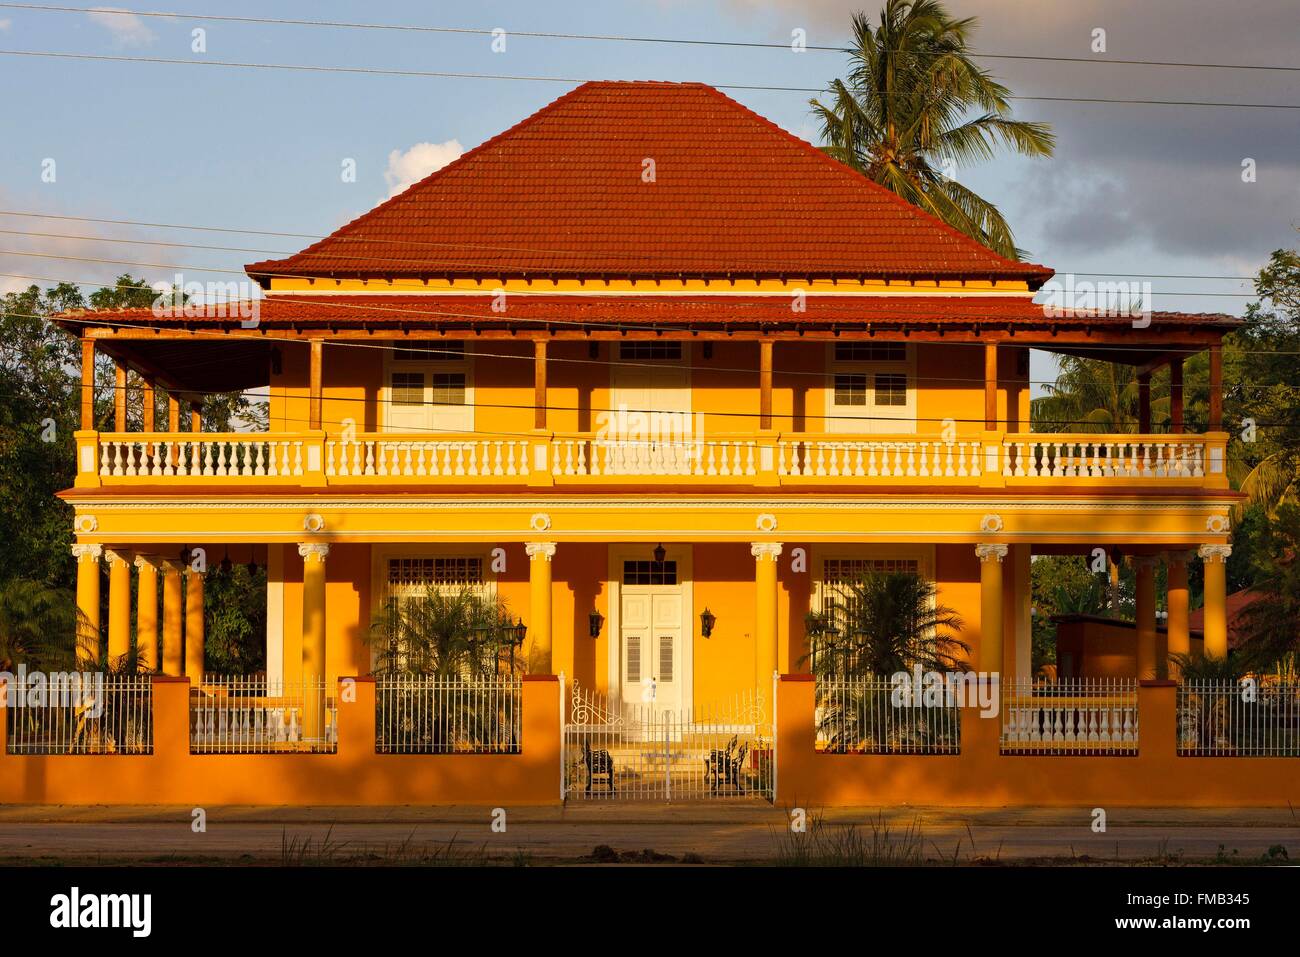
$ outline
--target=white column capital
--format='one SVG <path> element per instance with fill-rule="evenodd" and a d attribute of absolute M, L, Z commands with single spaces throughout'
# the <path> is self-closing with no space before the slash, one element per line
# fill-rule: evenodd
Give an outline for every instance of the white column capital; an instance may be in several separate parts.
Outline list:
<path fill-rule="evenodd" d="M 102 546 L 98 544 L 90 544 L 76 543 L 71 546 L 71 554 L 79 561 L 86 561 L 99 562 L 104 550 Z"/>
<path fill-rule="evenodd" d="M 557 550 L 557 543 L 553 542 L 525 542 L 525 548 L 526 554 L 530 560 L 541 558 L 548 562 L 552 560 Z"/>
<path fill-rule="evenodd" d="M 324 562 L 330 551 L 330 545 L 327 543 L 300 543 L 298 546 L 298 554 L 306 561 Z"/>
<path fill-rule="evenodd" d="M 104 549 L 104 557 L 110 565 L 119 563 L 131 565 L 131 556 L 125 552 L 112 549 Z"/>
<path fill-rule="evenodd" d="M 1231 555 L 1232 551 L 1231 545 L 1225 544 L 1206 544 L 1199 547 L 1198 554 L 1204 563 L 1226 563 L 1227 558 Z"/>
<path fill-rule="evenodd" d="M 161 569 L 163 562 L 157 556 L 142 554 L 136 554 L 133 559 L 133 564 L 135 568 L 142 570 L 146 567 L 152 568 L 156 571 Z"/>
<path fill-rule="evenodd" d="M 751 544 L 751 555 L 756 559 L 762 561 L 765 557 L 774 561 L 781 555 L 783 548 L 783 543 L 777 542 L 756 542 Z"/>
<path fill-rule="evenodd" d="M 1005 559 L 1009 552 L 1009 546 L 1005 544 L 977 544 L 975 547 L 976 554 L 981 562 L 987 562 L 992 561 L 1000 563 Z"/>

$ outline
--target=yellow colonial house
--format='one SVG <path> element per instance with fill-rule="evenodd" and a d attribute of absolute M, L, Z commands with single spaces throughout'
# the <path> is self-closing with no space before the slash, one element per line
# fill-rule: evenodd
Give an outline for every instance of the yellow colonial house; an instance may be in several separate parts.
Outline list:
<path fill-rule="evenodd" d="M 1138 678 L 1165 677 L 1165 653 L 1188 649 L 1187 565 L 1205 562 L 1205 649 L 1227 650 L 1223 606 L 1230 506 L 1221 411 L 1220 340 L 1236 323 L 1223 316 L 1046 309 L 1033 298 L 1054 275 L 1048 267 L 1003 259 L 711 88 L 696 83 L 587 83 L 296 255 L 246 267 L 265 293 L 254 305 L 66 314 L 60 321 L 83 342 L 85 387 L 76 484 L 63 495 L 75 510 L 80 606 L 99 641 L 100 565 L 108 563 L 107 654 L 120 656 L 137 634 L 142 656 L 165 672 L 203 681 L 202 572 L 180 561 L 183 548 L 267 565 L 267 676 L 285 682 L 371 673 L 370 619 L 393 590 L 463 582 L 494 590 L 527 630 L 521 653 L 531 674 L 562 674 L 612 707 L 635 701 L 671 713 L 745 695 L 766 710 L 776 674 L 808 672 L 808 616 L 866 568 L 911 569 L 936 583 L 939 601 L 959 611 L 977 669 L 1018 679 L 1030 676 L 1030 556 L 1100 549 L 1138 561 Z M 1144 396 L 1141 434 L 1035 433 L 1029 423 L 1029 349 L 1136 366 Z M 126 432 L 127 395 L 120 391 L 116 431 L 93 431 L 91 370 L 97 351 L 178 399 L 165 429 L 146 419 L 145 432 Z M 207 393 L 269 389 L 270 431 L 202 434 L 197 413 Z M 1210 431 L 1183 431 L 1182 362 L 1203 350 L 1210 354 Z M 1149 379 L 1165 366 L 1170 371 L 1172 419 L 1159 433 L 1150 424 Z M 1168 630 L 1157 632 L 1154 563 L 1168 564 Z M 141 594 L 164 597 L 131 605 L 133 574 Z"/>

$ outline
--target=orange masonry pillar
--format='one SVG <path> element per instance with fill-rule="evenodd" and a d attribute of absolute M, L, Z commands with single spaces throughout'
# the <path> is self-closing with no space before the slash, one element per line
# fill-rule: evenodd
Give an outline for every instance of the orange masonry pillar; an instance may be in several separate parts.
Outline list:
<path fill-rule="evenodd" d="M 166 559 L 163 563 L 163 598 L 162 673 L 174 677 L 181 677 L 183 670 L 183 655 L 182 632 L 183 610 L 181 567 L 177 561 Z"/>
<path fill-rule="evenodd" d="M 158 568 L 156 560 L 148 556 L 137 555 L 133 561 L 138 570 L 136 638 L 138 669 L 146 672 L 155 670 L 158 661 Z"/>
<path fill-rule="evenodd" d="M 327 676 L 326 619 L 326 560 L 331 546 L 325 543 L 303 543 L 298 545 L 298 551 L 304 562 L 303 581 L 302 636 L 303 736 L 308 740 L 324 740 L 326 731 L 325 702 L 325 683 Z"/>
<path fill-rule="evenodd" d="M 131 564 L 123 553 L 113 550 L 105 550 L 105 556 L 109 565 L 109 611 L 108 634 L 108 662 L 111 668 L 123 665 L 130 651 L 130 630 Z"/>
<path fill-rule="evenodd" d="M 1167 553 L 1167 651 L 1169 656 L 1178 655 L 1186 655 L 1190 653 L 1188 562 L 1189 556 L 1187 552 L 1178 551 Z"/>
<path fill-rule="evenodd" d="M 1159 677 L 1160 668 L 1157 659 L 1157 634 L 1155 588 L 1155 560 L 1153 556 L 1141 555 L 1133 557 L 1135 575 L 1135 610 L 1137 645 L 1137 677 L 1145 681 Z"/>
<path fill-rule="evenodd" d="M 1231 553 L 1231 546 L 1225 544 L 1201 545 L 1198 552 L 1203 562 L 1204 584 L 1204 655 L 1219 658 L 1226 658 L 1228 651 L 1228 642 L 1226 612 L 1226 561 Z"/>
<path fill-rule="evenodd" d="M 530 646 L 527 657 L 529 674 L 551 674 L 553 668 L 552 609 L 552 561 L 557 549 L 556 542 L 530 542 L 525 544 L 525 550 L 529 559 L 530 597 L 530 619 L 527 623 Z"/>
<path fill-rule="evenodd" d="M 197 688 L 203 682 L 204 676 L 205 625 L 204 606 L 204 573 L 196 570 L 192 565 L 186 568 L 185 607 L 184 661 L 184 674 L 190 679 L 191 687 Z"/>
<path fill-rule="evenodd" d="M 751 543 L 751 554 L 755 560 L 755 585 L 756 607 L 755 638 L 755 675 L 757 699 L 764 707 L 767 716 L 771 716 L 770 708 L 774 675 L 778 662 L 778 560 L 784 544 L 773 542 Z"/>
<path fill-rule="evenodd" d="M 1004 627 L 1003 562 L 1010 549 L 1006 544 L 978 544 L 975 550 L 981 564 L 981 613 L 979 663 L 979 670 L 1000 679 L 1003 668 Z"/>
<path fill-rule="evenodd" d="M 71 551 L 77 562 L 76 602 L 77 606 L 76 639 L 76 659 L 79 667 L 96 666 L 100 657 L 100 560 L 103 550 L 99 544 L 74 544 Z"/>

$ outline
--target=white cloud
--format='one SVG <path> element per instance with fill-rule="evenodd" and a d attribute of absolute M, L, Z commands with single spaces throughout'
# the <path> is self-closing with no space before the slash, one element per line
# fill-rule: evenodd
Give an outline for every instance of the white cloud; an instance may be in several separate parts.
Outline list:
<path fill-rule="evenodd" d="M 122 47 L 138 47 L 151 45 L 158 37 L 140 17 L 121 8 L 103 6 L 94 8 L 86 14 L 91 20 L 108 31 L 116 45 Z"/>
<path fill-rule="evenodd" d="M 12 24 L 12 19 L 4 18 L 0 20 L 0 31 L 8 31 Z"/>
<path fill-rule="evenodd" d="M 387 167 L 384 174 L 386 181 L 390 188 L 389 198 L 405 190 L 415 183 L 459 158 L 465 150 L 458 140 L 453 139 L 437 144 L 425 142 L 416 144 L 404 151 L 394 150 L 389 154 Z"/>

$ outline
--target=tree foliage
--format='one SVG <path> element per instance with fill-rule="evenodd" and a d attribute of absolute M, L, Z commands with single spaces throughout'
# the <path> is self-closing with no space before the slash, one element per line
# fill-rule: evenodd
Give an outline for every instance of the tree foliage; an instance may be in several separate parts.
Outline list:
<path fill-rule="evenodd" d="M 853 16 L 849 75 L 831 81 L 829 102 L 813 99 L 810 104 L 821 126 L 824 152 L 1007 258 L 1020 258 L 1011 228 L 995 206 L 952 178 L 957 165 L 991 159 L 999 146 L 1033 157 L 1051 156 L 1055 138 L 1047 124 L 1012 119 L 1009 90 L 976 63 L 970 46 L 976 20 L 953 18 L 940 0 L 887 0 L 875 25 L 862 12 Z"/>

